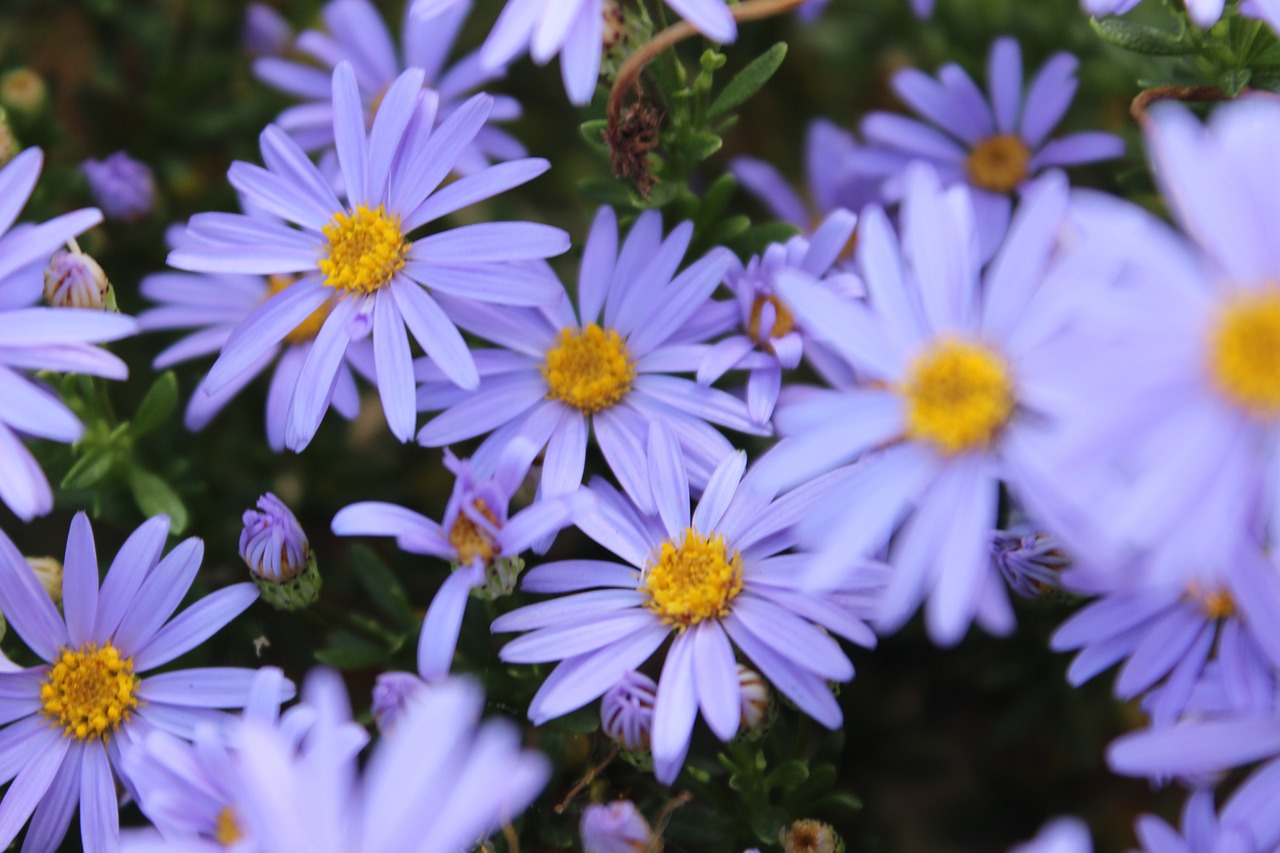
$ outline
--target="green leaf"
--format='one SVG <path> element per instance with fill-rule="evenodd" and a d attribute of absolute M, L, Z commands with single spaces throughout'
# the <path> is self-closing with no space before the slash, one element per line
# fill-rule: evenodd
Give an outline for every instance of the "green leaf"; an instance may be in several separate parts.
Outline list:
<path fill-rule="evenodd" d="M 777 808 L 769 808 L 762 811 L 754 812 L 751 819 L 751 827 L 757 838 L 765 844 L 777 844 L 780 830 L 789 822 L 786 813 Z"/>
<path fill-rule="evenodd" d="M 1173 56 L 1187 55 L 1194 52 L 1196 46 L 1179 34 L 1147 25 L 1116 18 L 1108 18 L 1103 20 L 1091 19 L 1091 25 L 1104 41 L 1130 51 L 1146 55 Z"/>
<path fill-rule="evenodd" d="M 1251 68 L 1224 70 L 1219 76 L 1219 85 L 1229 97 L 1233 98 L 1237 96 L 1248 86 L 1252 76 Z"/>
<path fill-rule="evenodd" d="M 762 253 L 771 243 L 783 242 L 800 233 L 800 229 L 791 223 L 775 222 L 755 226 L 723 242 L 741 258 L 745 258 Z"/>
<path fill-rule="evenodd" d="M 708 115 L 711 120 L 737 108 L 763 87 L 778 69 L 786 56 L 787 46 L 785 42 L 779 42 L 751 62 L 727 84 L 711 104 Z"/>
<path fill-rule="evenodd" d="M 583 196 L 593 203 L 628 209 L 637 209 L 643 206 L 643 202 L 633 188 L 628 184 L 620 180 L 612 178 L 590 178 L 579 183 L 579 190 Z"/>
<path fill-rule="evenodd" d="M 149 517 L 161 514 L 167 515 L 170 519 L 170 533 L 179 536 L 186 528 L 189 518 L 187 509 L 181 499 L 165 480 L 153 473 L 136 466 L 130 471 L 129 478 L 130 488 L 137 506 L 144 516 Z"/>
<path fill-rule="evenodd" d="M 165 423 L 173 413 L 178 403 L 178 386 L 176 375 L 171 371 L 166 371 L 154 382 L 139 407 L 130 427 L 130 433 L 135 437 L 143 436 Z"/>
<path fill-rule="evenodd" d="M 780 787 L 785 790 L 793 788 L 804 783 L 809 778 L 809 769 L 805 762 L 798 760 L 790 760 L 780 765 L 765 778 L 766 785 L 769 789 Z"/>
<path fill-rule="evenodd" d="M 346 631 L 334 631 L 329 634 L 329 646 L 315 652 L 315 658 L 320 662 L 341 670 L 361 669 L 375 667 L 385 663 L 389 655 L 387 648 Z"/>
<path fill-rule="evenodd" d="M 592 704 L 550 721 L 545 724 L 548 729 L 559 732 L 577 734 L 587 734 L 595 732 L 599 728 L 600 722 L 599 709 L 597 705 Z"/>
<path fill-rule="evenodd" d="M 699 162 L 708 158 L 718 151 L 723 145 L 723 140 L 719 135 L 705 131 L 698 131 L 690 134 L 685 141 L 685 151 L 692 162 Z"/>
<path fill-rule="evenodd" d="M 608 125 L 607 119 L 595 119 L 580 124 L 580 132 L 585 141 L 593 148 L 602 153 L 608 155 L 608 148 L 604 140 L 604 135 Z"/>
<path fill-rule="evenodd" d="M 857 796 L 847 792 L 838 792 L 827 795 L 813 805 L 815 811 L 831 808 L 845 809 L 852 811 L 860 810 L 863 806 L 862 802 Z"/>
<path fill-rule="evenodd" d="M 108 475 L 116 460 L 115 454 L 110 447 L 90 448 L 76 461 L 61 481 L 60 489 L 71 490 L 91 488 Z"/>
<path fill-rule="evenodd" d="M 358 544 L 353 546 L 350 551 L 351 562 L 355 570 L 357 579 L 377 608 L 388 617 L 396 628 L 402 631 L 412 631 L 415 621 L 407 594 L 395 573 L 367 546 Z"/>

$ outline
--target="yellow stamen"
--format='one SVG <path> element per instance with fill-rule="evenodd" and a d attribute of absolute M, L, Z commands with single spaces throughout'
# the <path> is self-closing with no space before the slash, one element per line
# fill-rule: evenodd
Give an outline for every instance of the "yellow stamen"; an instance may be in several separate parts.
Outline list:
<path fill-rule="evenodd" d="M 909 438 L 927 442 L 943 453 L 950 454 L 988 446 L 1011 416 L 1015 402 L 1013 384 L 1006 364 L 998 354 L 982 344 L 951 339 L 940 339 L 913 360 L 901 389 L 906 409 L 906 433 Z"/>
<path fill-rule="evenodd" d="M 1012 134 L 1001 134 L 982 140 L 975 145 L 966 160 L 965 166 L 970 182 L 978 187 L 998 193 L 1009 193 L 1024 181 L 1028 174 L 1032 153 L 1022 139 Z"/>
<path fill-rule="evenodd" d="M 1210 336 L 1209 356 L 1211 376 L 1220 391 L 1233 402 L 1259 416 L 1273 418 L 1280 414 L 1280 289 L 1270 287 L 1262 291 L 1239 296 L 1224 307 Z"/>
<path fill-rule="evenodd" d="M 334 306 L 334 302 L 331 298 L 325 302 L 310 315 L 284 338 L 286 343 L 295 344 L 313 340 L 319 332 Z M 268 279 L 268 299 L 283 291 L 297 280 L 298 276 L 272 275 Z"/>
<path fill-rule="evenodd" d="M 541 371 L 549 386 L 548 398 L 557 399 L 588 414 L 608 408 L 619 402 L 630 389 L 636 374 L 635 366 L 625 342 L 615 330 L 605 330 L 591 322 L 580 332 L 570 328 L 562 329 L 558 344 L 549 351 Z"/>
<path fill-rule="evenodd" d="M 725 617 L 729 611 L 729 604 L 742 590 L 742 558 L 737 551 L 730 552 L 722 535 L 705 537 L 692 528 L 688 528 L 679 544 L 669 540 L 663 542 L 656 559 L 652 561 L 645 575 L 642 588 L 649 598 L 647 607 L 668 623 L 682 629 L 707 619 Z"/>
<path fill-rule="evenodd" d="M 65 735 L 83 740 L 99 737 L 105 740 L 129 717 L 138 704 L 136 690 L 139 680 L 132 673 L 132 658 L 122 658 L 118 649 L 108 643 L 100 647 L 88 643 L 76 651 L 63 648 L 58 659 L 51 667 L 41 688 L 42 712 L 63 729 Z"/>
<path fill-rule="evenodd" d="M 217 816 L 214 838 L 222 847 L 230 847 L 244 837 L 244 833 L 230 806 L 223 808 Z"/>
<path fill-rule="evenodd" d="M 767 345 L 769 338 L 780 338 L 791 332 L 795 327 L 794 317 L 787 307 L 776 297 L 772 295 L 762 295 L 756 297 L 753 303 L 748 322 L 748 335 L 757 343 Z M 762 339 L 762 319 L 765 305 L 772 305 L 775 313 L 775 319 L 766 339 Z"/>
<path fill-rule="evenodd" d="M 1221 588 L 1211 589 L 1205 589 L 1195 582 L 1190 582 L 1187 587 L 1187 596 L 1191 601 L 1199 606 L 1206 619 L 1223 619 L 1233 616 L 1237 612 L 1234 600 L 1229 592 Z"/>
<path fill-rule="evenodd" d="M 388 283 L 403 266 L 410 243 L 404 239 L 399 214 L 388 214 L 383 205 L 372 209 L 361 203 L 353 210 L 336 213 L 331 222 L 322 229 L 327 241 L 327 253 L 319 262 L 319 269 L 325 275 L 325 285 L 350 293 L 372 293 Z"/>
<path fill-rule="evenodd" d="M 471 564 L 477 556 L 486 564 L 492 561 L 501 548 L 484 529 L 464 513 L 460 511 L 448 534 L 449 543 L 457 550 L 459 562 L 463 564 Z M 483 499 L 476 499 L 473 504 L 474 508 L 485 518 L 497 527 L 498 521 L 495 515 Z"/>

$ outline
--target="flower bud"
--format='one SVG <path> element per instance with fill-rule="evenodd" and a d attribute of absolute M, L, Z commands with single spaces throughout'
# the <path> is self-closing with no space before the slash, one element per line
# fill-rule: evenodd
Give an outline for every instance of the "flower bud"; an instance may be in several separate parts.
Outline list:
<path fill-rule="evenodd" d="M 26 561 L 35 574 L 41 585 L 55 605 L 60 604 L 62 599 L 63 573 L 63 565 L 59 560 L 53 557 L 25 557 Z"/>
<path fill-rule="evenodd" d="M 0 168 L 8 164 L 20 152 L 21 147 L 2 109 L 0 111 Z"/>
<path fill-rule="evenodd" d="M 634 671 L 627 674 L 603 695 L 601 706 L 602 728 L 606 734 L 628 750 L 645 750 L 649 747 L 657 685 L 647 676 Z"/>
<path fill-rule="evenodd" d="M 843 853 L 844 843 L 831 826 L 812 819 L 804 819 L 796 821 L 779 833 L 779 841 L 785 853 Z"/>
<path fill-rule="evenodd" d="M 606 804 L 591 804 L 584 810 L 580 823 L 580 832 L 584 853 L 644 853 L 652 848 L 656 851 L 661 849 L 660 841 L 655 845 L 649 824 L 633 803 L 625 799 Z"/>
<path fill-rule="evenodd" d="M 92 257 L 78 250 L 59 250 L 52 258 L 44 273 L 44 298 L 46 303 L 53 307 L 85 308 L 102 310 L 107 306 L 110 284 L 104 271 Z"/>
<path fill-rule="evenodd" d="M 403 672 L 385 672 L 376 677 L 372 693 L 371 713 L 380 732 L 385 734 L 393 727 L 397 719 L 401 716 L 410 700 L 426 687 L 426 682 L 414 674 Z"/>
<path fill-rule="evenodd" d="M 88 182 L 90 193 L 107 218 L 127 222 L 141 219 L 150 213 L 154 203 L 156 191 L 153 175 L 149 167 L 120 150 L 104 160 L 85 160 L 80 167 Z"/>
<path fill-rule="evenodd" d="M 1012 589 L 1026 598 L 1041 598 L 1059 587 L 1059 573 L 1070 565 L 1070 560 L 1063 554 L 1057 541 L 1048 534 L 1016 530 L 1012 531 L 997 531 L 993 534 L 990 546 L 993 561 Z"/>
<path fill-rule="evenodd" d="M 45 102 L 47 94 L 47 87 L 42 77 L 29 67 L 20 67 L 9 71 L 0 76 L 0 104 L 15 111 L 27 113 L 37 112 Z"/>
<path fill-rule="evenodd" d="M 759 673 L 739 663 L 738 668 L 738 676 L 740 688 L 741 712 L 740 730 L 744 732 L 756 732 L 768 723 L 773 706 L 771 689 Z"/>
<path fill-rule="evenodd" d="M 274 494 L 266 493 L 257 502 L 258 510 L 247 510 L 243 516 L 243 527 L 239 544 L 240 555 L 250 569 L 264 599 L 279 609 L 292 610 L 304 608 L 314 603 L 318 598 L 321 582 L 315 557 L 311 550 L 306 536 L 292 512 Z"/>

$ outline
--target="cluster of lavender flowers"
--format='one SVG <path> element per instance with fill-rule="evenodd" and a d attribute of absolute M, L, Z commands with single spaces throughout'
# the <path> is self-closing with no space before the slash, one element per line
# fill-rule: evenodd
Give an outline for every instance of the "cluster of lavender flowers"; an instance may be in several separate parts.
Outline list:
<path fill-rule="evenodd" d="M 489 622 L 507 666 L 550 665 L 526 711 L 535 726 L 598 704 L 601 730 L 666 786 L 681 778 L 699 719 L 726 744 L 765 725 L 778 695 L 828 730 L 844 724 L 833 686 L 855 677 L 846 643 L 869 649 L 921 612 L 929 638 L 950 648 L 976 626 L 998 636 L 1016 629 L 1011 598 L 1058 589 L 1093 599 L 1056 630 L 1053 648 L 1077 653 L 1068 675 L 1078 685 L 1116 666 L 1115 697 L 1139 702 L 1148 724 L 1111 745 L 1113 770 L 1189 788 L 1181 827 L 1145 816 L 1135 829 L 1145 851 L 1276 850 L 1280 841 L 1280 250 L 1269 231 L 1280 216 L 1280 105 L 1262 97 L 1219 106 L 1205 123 L 1179 104 L 1152 107 L 1141 128 L 1153 176 L 1175 226 L 1116 196 L 1073 187 L 1063 169 L 1122 157 L 1123 140 L 1103 131 L 1055 135 L 1077 91 L 1077 59 L 1059 52 L 1027 78 L 1015 39 L 993 41 L 984 88 L 959 66 L 896 72 L 891 88 L 915 116 L 873 111 L 853 134 L 821 119 L 809 128 L 807 201 L 769 163 L 740 157 L 730 171 L 797 235 L 744 259 L 722 246 L 694 252 L 695 223 L 600 206 L 581 241 L 547 223 L 483 221 L 484 203 L 535 180 L 555 164 L 529 155 L 510 128 L 520 103 L 485 92 L 525 50 L 537 64 L 559 56 L 568 100 L 591 104 L 604 68 L 638 31 L 616 0 L 509 0 L 479 51 L 448 63 L 472 5 L 465 0 L 408 3 L 398 44 L 370 0 L 329 0 L 319 28 L 299 32 L 264 8 L 251 10 L 258 79 L 298 100 L 260 133 L 261 165 L 236 161 L 227 173 L 242 212 L 202 212 L 170 230 L 169 266 L 140 283 L 152 306 L 135 320 L 106 309 L 106 277 L 73 239 L 103 219 L 95 208 L 15 226 L 42 168 L 39 150 L 22 152 L 0 174 L 0 499 L 23 522 L 52 511 L 55 493 L 23 439 L 80 440 L 82 422 L 34 370 L 125 379 L 125 363 L 97 345 L 142 332 L 183 331 L 153 362 L 157 368 L 217 355 L 189 400 L 185 425 L 199 431 L 270 367 L 265 434 L 271 450 L 305 452 L 331 409 L 354 419 L 371 384 L 392 437 L 441 453 L 454 484 L 441 520 L 393 503 L 356 501 L 331 519 L 335 535 L 386 537 L 448 570 L 421 622 L 414 673 L 381 674 L 371 702 L 380 737 L 362 764 L 369 735 L 332 670 L 312 671 L 298 701 L 280 670 L 218 667 L 150 673 L 196 648 L 262 597 L 279 608 L 307 608 L 321 594 L 316 555 L 291 510 L 271 493 L 245 514 L 239 549 L 254 578 L 207 595 L 174 616 L 202 564 L 203 543 L 188 538 L 163 556 L 170 520 L 159 515 L 136 528 L 102 577 L 87 515 L 75 516 L 53 588 L 0 532 L 0 611 L 39 663 L 0 662 L 0 848 L 25 831 L 23 851 L 56 850 L 78 807 L 85 850 L 462 851 L 515 820 L 546 786 L 551 768 L 507 722 L 480 722 L 484 693 L 454 670 L 469 599 L 521 596 Z M 628 800 L 585 808 L 580 840 L 587 853 L 652 849 L 660 831 Z M 147 216 L 154 178 L 117 159 L 84 167 L 113 219 Z M 748 2 L 665 0 L 707 39 L 731 43 Z M 830 826 L 797 820 L 778 842 L 787 850 L 835 850 Z M 1021 850 L 1087 850 L 1087 830 L 1063 820 Z M 541 558 L 570 526 L 602 548 L 594 557 Z M 155 829 L 120 834 L 120 793 L 138 804 Z M 547 263 L 578 243 L 581 261 L 570 285 Z M 1224 5 L 1186 0 L 1192 21 L 1211 27 Z M 1245 10 L 1276 26 L 1279 4 L 1262 0 Z M 1083 2 L 1090 14 L 1124 13 L 1135 3 Z M 477 439 L 469 459 L 450 448 Z"/>

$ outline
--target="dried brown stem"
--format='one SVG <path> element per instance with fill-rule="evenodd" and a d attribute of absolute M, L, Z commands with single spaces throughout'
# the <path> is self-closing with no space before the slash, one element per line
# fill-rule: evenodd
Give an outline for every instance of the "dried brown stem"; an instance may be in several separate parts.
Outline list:
<path fill-rule="evenodd" d="M 602 762 L 588 771 L 586 775 L 576 783 L 566 796 L 554 809 L 556 814 L 562 814 L 573 800 L 602 772 L 615 760 L 619 753 L 619 746 L 615 744 Z"/>
<path fill-rule="evenodd" d="M 1167 100 L 1191 102 L 1233 100 L 1223 89 L 1213 86 L 1156 86 L 1144 90 L 1134 97 L 1130 105 L 1130 114 L 1139 125 L 1145 127 L 1149 119 L 1149 109 L 1155 103 Z M 1251 96 L 1277 98 L 1276 94 L 1265 90 L 1245 89 L 1239 97 Z"/>

